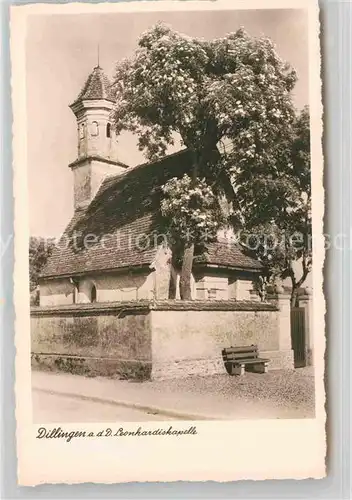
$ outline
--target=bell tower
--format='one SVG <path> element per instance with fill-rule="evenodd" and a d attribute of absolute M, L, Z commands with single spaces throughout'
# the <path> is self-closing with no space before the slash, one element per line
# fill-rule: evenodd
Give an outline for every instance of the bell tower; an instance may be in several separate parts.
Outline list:
<path fill-rule="evenodd" d="M 114 97 L 109 79 L 98 64 L 93 70 L 75 101 L 70 106 L 77 120 L 77 159 L 68 166 L 73 170 L 74 180 L 74 206 L 75 210 L 83 208 L 89 204 L 97 192 L 103 179 L 109 175 L 114 175 L 124 172 L 127 166 L 119 161 L 118 156 L 116 136 L 111 121 L 111 114 L 114 103 Z"/>

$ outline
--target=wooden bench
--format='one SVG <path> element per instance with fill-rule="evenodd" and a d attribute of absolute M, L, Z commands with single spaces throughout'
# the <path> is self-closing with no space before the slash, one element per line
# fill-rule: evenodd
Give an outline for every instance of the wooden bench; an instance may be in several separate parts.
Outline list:
<path fill-rule="evenodd" d="M 224 348 L 222 351 L 222 355 L 226 370 L 231 375 L 243 375 L 246 368 L 250 368 L 250 371 L 254 371 L 260 373 L 267 373 L 268 369 L 268 364 L 270 360 L 261 358 L 258 357 L 258 349 L 256 345 L 252 345 L 250 346 Z"/>

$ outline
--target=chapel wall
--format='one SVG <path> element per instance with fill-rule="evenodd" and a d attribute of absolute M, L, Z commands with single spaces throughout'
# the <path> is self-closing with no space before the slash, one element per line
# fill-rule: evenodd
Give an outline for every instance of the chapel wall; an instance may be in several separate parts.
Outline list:
<path fill-rule="evenodd" d="M 102 161 L 90 159 L 91 177 L 91 184 L 90 191 L 91 189 L 90 196 L 92 200 L 100 188 L 100 187 L 104 179 L 109 176 L 114 175 L 121 174 L 125 172 L 125 168 L 121 166 L 112 164 L 113 163 L 107 163 Z"/>
<path fill-rule="evenodd" d="M 171 262 L 172 254 L 169 248 L 164 246 L 160 246 L 158 250 L 154 262 L 150 265 L 153 270 L 151 277 L 153 284 L 154 298 L 157 300 L 166 300 L 170 298 L 171 288 L 171 280 L 175 279 L 175 274 Z"/>
<path fill-rule="evenodd" d="M 40 282 L 40 306 L 52 306 L 79 303 L 90 303 L 92 300 L 92 287 L 95 286 L 96 290 L 96 295 L 95 302 L 118 302 L 136 300 L 148 300 L 154 298 L 154 284 L 155 278 L 153 273 L 147 273 L 125 275 L 127 274 L 104 274 L 83 278 L 75 278 L 74 283 L 68 278 L 44 280 Z"/>
<path fill-rule="evenodd" d="M 229 288 L 228 286 L 229 294 L 229 298 L 237 300 L 251 300 L 251 293 L 253 290 L 253 280 L 246 278 L 240 277 L 238 278 L 233 278 L 229 279 Z"/>
<path fill-rule="evenodd" d="M 73 303 L 74 285 L 66 278 L 62 279 L 53 279 L 41 282 L 40 285 L 40 293 L 39 298 L 40 302 L 40 306 L 44 306 L 65 305 Z"/>
<path fill-rule="evenodd" d="M 239 271 L 235 272 L 217 271 L 209 269 L 204 271 L 202 275 L 195 276 L 195 282 L 194 286 L 195 290 L 194 297 L 199 300 L 232 300 L 247 301 L 252 299 L 253 283 L 254 277 L 252 273 Z"/>
<path fill-rule="evenodd" d="M 74 184 L 74 206 L 75 210 L 78 208 L 86 206 L 91 200 L 91 177 L 92 173 L 89 163 L 85 165 L 82 165 L 78 168 L 73 168 Z"/>
<path fill-rule="evenodd" d="M 40 284 L 40 306 L 46 306 L 70 304 L 75 303 L 88 303 L 92 301 L 91 291 L 94 284 L 96 291 L 95 302 L 119 302 L 135 300 L 166 300 L 170 298 L 180 299 L 179 287 L 180 273 L 172 269 L 170 255 L 167 249 L 160 249 L 156 258 L 149 271 L 125 274 L 119 273 L 111 274 L 105 273 L 74 279 L 75 284 L 68 278 L 44 280 Z M 201 276 L 196 274 L 191 276 L 191 292 L 193 300 L 232 300 L 245 301 L 252 300 L 253 282 L 251 275 L 242 273 L 228 277 L 225 273 L 220 274 L 209 271 Z M 175 297 L 170 297 L 170 286 L 171 280 L 175 280 Z"/>
<path fill-rule="evenodd" d="M 210 275 L 206 274 L 200 278 L 195 280 L 195 298 L 202 300 L 229 300 L 228 277 L 214 274 L 216 275 Z"/>
<path fill-rule="evenodd" d="M 109 274 L 97 276 L 94 280 L 97 288 L 97 302 L 104 302 L 142 300 L 151 299 L 153 296 L 153 276 L 149 273 L 142 273 L 144 274 L 116 275 L 109 275 Z"/>

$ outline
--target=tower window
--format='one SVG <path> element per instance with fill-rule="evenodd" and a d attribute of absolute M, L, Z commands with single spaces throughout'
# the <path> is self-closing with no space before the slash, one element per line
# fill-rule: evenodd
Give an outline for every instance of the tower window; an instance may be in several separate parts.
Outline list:
<path fill-rule="evenodd" d="M 98 122 L 94 121 L 93 120 L 91 127 L 91 135 L 94 136 L 98 136 L 99 132 Z"/>
<path fill-rule="evenodd" d="M 85 125 L 83 122 L 81 125 L 80 123 L 79 129 L 79 133 L 80 139 L 83 139 L 85 135 Z"/>
<path fill-rule="evenodd" d="M 111 136 L 111 124 L 109 123 L 107 123 L 106 130 L 106 135 L 109 139 Z"/>
<path fill-rule="evenodd" d="M 91 302 L 94 303 L 96 302 L 97 294 L 96 287 L 94 284 L 91 289 Z"/>

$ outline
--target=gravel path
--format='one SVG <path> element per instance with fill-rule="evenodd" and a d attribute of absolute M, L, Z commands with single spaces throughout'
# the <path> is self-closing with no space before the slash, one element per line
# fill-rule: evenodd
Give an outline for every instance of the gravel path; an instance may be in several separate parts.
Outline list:
<path fill-rule="evenodd" d="M 167 391 L 176 392 L 182 391 L 195 394 L 222 397 L 230 399 L 238 399 L 250 402 L 260 402 L 273 404 L 280 407 L 288 407 L 292 409 L 302 409 L 306 413 L 314 415 L 315 401 L 315 386 L 313 370 L 309 368 L 292 370 L 276 370 L 264 374 L 246 373 L 242 376 L 217 375 L 205 377 L 191 377 L 183 379 L 178 379 L 150 382 L 144 382 L 145 385 L 161 392 Z"/>

